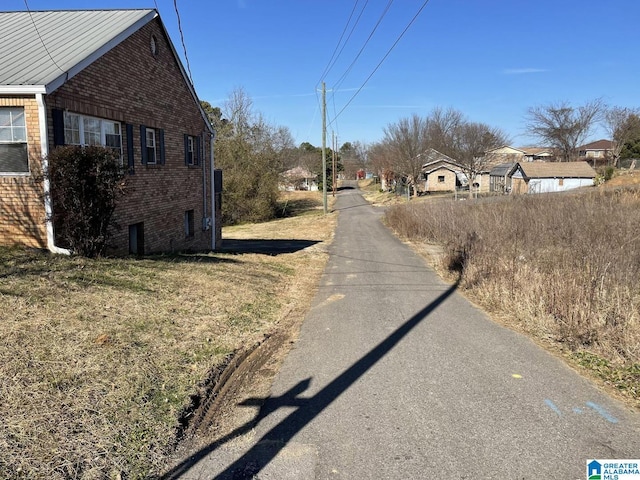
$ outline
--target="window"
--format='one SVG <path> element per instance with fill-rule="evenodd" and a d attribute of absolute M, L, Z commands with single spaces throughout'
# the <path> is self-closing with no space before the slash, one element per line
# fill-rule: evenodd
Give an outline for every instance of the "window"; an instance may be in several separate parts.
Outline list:
<path fill-rule="evenodd" d="M 98 118 L 85 116 L 72 113 L 64 112 L 64 143 L 70 145 L 96 145 L 110 148 L 116 152 L 120 159 L 122 159 L 122 135 L 120 123 Z"/>
<path fill-rule="evenodd" d="M 185 211 L 184 219 L 185 233 L 186 237 L 190 238 L 195 236 L 194 235 L 195 231 L 194 226 L 194 210 L 187 210 L 189 211 Z"/>
<path fill-rule="evenodd" d="M 0 174 L 29 173 L 25 115 L 23 107 L 0 107 Z"/>
<path fill-rule="evenodd" d="M 201 152 L 201 144 L 199 136 L 193 136 L 185 134 L 184 137 L 185 164 L 185 165 L 190 166 L 196 166 L 200 164 Z"/>
<path fill-rule="evenodd" d="M 195 163 L 195 151 L 194 153 L 195 147 L 194 143 L 195 145 L 194 137 L 190 136 L 187 136 L 186 155 L 186 159 L 187 165 L 194 165 Z"/>
<path fill-rule="evenodd" d="M 146 164 L 156 164 L 156 158 L 157 160 L 156 151 L 156 137 L 155 130 L 151 128 L 147 128 L 145 136 L 146 152 Z"/>
<path fill-rule="evenodd" d="M 438 178 L 438 182 L 440 183 L 444 183 L 445 181 L 445 176 L 443 175 L 439 175 Z"/>
<path fill-rule="evenodd" d="M 146 165 L 163 165 L 165 161 L 164 134 L 164 130 L 156 128 L 151 128 L 141 124 L 140 129 L 140 133 L 142 157 L 142 163 Z"/>

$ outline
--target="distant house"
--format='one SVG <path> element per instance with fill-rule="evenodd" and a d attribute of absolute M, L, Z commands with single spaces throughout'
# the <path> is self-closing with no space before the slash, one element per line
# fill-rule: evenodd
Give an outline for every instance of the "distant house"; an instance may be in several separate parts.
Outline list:
<path fill-rule="evenodd" d="M 592 186 L 596 173 L 585 161 L 576 162 L 530 162 L 518 163 L 513 166 L 508 174 L 511 180 L 511 190 L 513 194 L 532 193 L 544 193 L 564 191 L 585 186 Z"/>
<path fill-rule="evenodd" d="M 505 145 L 487 151 L 484 155 L 488 158 L 486 163 L 492 167 L 502 164 L 509 163 L 513 164 L 524 161 L 527 153 L 525 150 Z"/>
<path fill-rule="evenodd" d="M 313 174 L 305 168 L 299 166 L 292 169 L 288 170 L 282 174 L 282 180 L 279 189 L 288 191 L 299 190 L 303 190 L 318 191 L 318 186 L 316 180 L 317 176 Z"/>
<path fill-rule="evenodd" d="M 446 155 L 441 153 L 434 149 L 430 149 L 419 155 L 424 162 L 422 166 L 422 172 L 424 180 L 424 191 L 429 193 L 434 192 L 456 191 L 456 188 L 463 187 L 468 185 L 468 181 L 461 165 L 451 158 Z"/>
<path fill-rule="evenodd" d="M 544 147 L 513 147 L 505 145 L 488 151 L 484 154 L 488 157 L 487 163 L 491 168 L 500 164 L 511 163 L 515 164 L 516 163 L 538 161 L 549 161 L 555 156 L 552 149 Z"/>
<path fill-rule="evenodd" d="M 555 154 L 552 148 L 544 147 L 522 147 L 521 149 L 525 152 L 524 156 L 526 162 L 545 161 L 551 161 L 555 158 Z"/>
<path fill-rule="evenodd" d="M 586 144 L 578 147 L 578 153 L 579 157 L 591 160 L 592 159 L 602 159 L 600 160 L 608 159 L 612 155 L 613 149 L 613 142 L 610 140 L 602 139 L 597 141 Z"/>
<path fill-rule="evenodd" d="M 60 145 L 104 145 L 119 153 L 126 171 L 126 194 L 115 209 L 114 220 L 121 227 L 113 232 L 113 247 L 116 252 L 141 254 L 146 252 L 191 249 L 214 249 L 220 241 L 220 210 L 221 174 L 212 167 L 214 132 L 157 11 L 153 9 L 100 10 L 0 12 L 0 27 L 3 37 L 0 49 L 0 244 L 21 244 L 61 251 L 49 216 L 54 208 L 47 194 L 48 183 L 37 181 L 39 171 L 46 170 L 48 152 Z"/>

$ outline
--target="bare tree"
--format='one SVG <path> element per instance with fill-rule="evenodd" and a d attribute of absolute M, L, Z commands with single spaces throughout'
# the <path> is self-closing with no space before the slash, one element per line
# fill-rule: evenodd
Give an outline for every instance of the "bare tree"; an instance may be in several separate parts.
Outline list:
<path fill-rule="evenodd" d="M 381 180 L 381 188 L 384 190 L 388 190 L 390 181 L 393 180 L 393 163 L 394 156 L 389 146 L 386 143 L 380 142 L 370 146 L 368 150 L 368 158 L 371 166 Z"/>
<path fill-rule="evenodd" d="M 458 161 L 471 185 L 475 182 L 477 176 L 488 168 L 489 157 L 485 156 L 486 151 L 508 143 L 507 135 L 501 130 L 482 123 L 468 121 L 461 112 L 452 108 L 443 109 L 438 106 L 425 118 L 414 115 L 410 118 L 401 119 L 398 123 L 389 125 L 385 130 L 385 136 L 380 144 L 370 151 L 370 158 L 377 163 L 391 155 L 393 159 L 393 170 L 408 177 L 410 185 L 417 191 L 417 182 L 422 176 L 422 168 L 424 161 L 423 153 L 430 149 L 434 149 Z"/>
<path fill-rule="evenodd" d="M 612 154 L 612 160 L 614 165 L 618 166 L 620 156 L 621 152 L 625 145 L 631 141 L 640 137 L 640 110 L 636 108 L 633 109 L 624 107 L 613 107 L 606 110 L 604 117 L 604 125 L 613 143 Z"/>
<path fill-rule="evenodd" d="M 357 172 L 360 170 L 366 170 L 368 166 L 367 163 L 367 145 L 361 142 L 355 141 L 357 142 L 345 142 L 339 149 L 344 169 L 344 173 L 347 178 L 356 178 Z"/>
<path fill-rule="evenodd" d="M 563 161 L 571 161 L 577 157 L 577 147 L 585 141 L 595 123 L 600 120 L 606 107 L 601 98 L 597 99 L 578 107 L 573 107 L 567 102 L 563 102 L 530 108 L 526 116 L 527 126 L 529 133 L 557 151 Z"/>
<path fill-rule="evenodd" d="M 460 164 L 469 182 L 472 187 L 476 181 L 477 176 L 488 169 L 491 158 L 485 154 L 487 151 L 508 143 L 507 136 L 501 129 L 477 122 L 464 122 L 457 126 L 454 136 L 455 140 L 453 147 L 453 156 Z"/>
<path fill-rule="evenodd" d="M 430 147 L 446 155 L 455 156 L 455 144 L 458 142 L 456 138 L 459 132 L 460 126 L 467 122 L 461 112 L 451 107 L 444 109 L 440 107 L 436 107 L 427 118 L 427 131 L 428 143 Z"/>
<path fill-rule="evenodd" d="M 417 183 L 422 174 L 422 159 L 419 155 L 425 151 L 428 147 L 427 134 L 428 122 L 416 114 L 408 118 L 400 119 L 397 123 L 388 125 L 384 130 L 385 135 L 382 141 L 389 148 L 393 155 L 393 168 L 395 172 L 406 177 L 406 181 L 413 189 L 415 194 L 417 194 Z"/>
<path fill-rule="evenodd" d="M 252 126 L 256 123 L 256 115 L 253 109 L 253 101 L 243 87 L 236 87 L 230 94 L 224 103 L 222 111 L 224 116 L 232 126 L 234 133 L 242 136 L 247 135 Z"/>
<path fill-rule="evenodd" d="M 242 88 L 232 91 L 222 110 L 204 103 L 203 108 L 217 124 L 217 133 L 215 145 L 215 156 L 218 167 L 224 169 L 223 196 L 225 200 L 222 204 L 223 224 L 230 224 L 247 221 L 262 221 L 273 217 L 277 210 L 279 175 L 292 161 L 290 157 L 295 149 L 293 139 L 288 128 L 270 125 L 261 113 L 254 112 L 252 100 Z"/>

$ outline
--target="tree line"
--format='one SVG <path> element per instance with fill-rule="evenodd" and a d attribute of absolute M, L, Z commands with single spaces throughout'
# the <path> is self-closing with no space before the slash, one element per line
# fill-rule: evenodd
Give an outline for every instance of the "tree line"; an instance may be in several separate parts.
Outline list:
<path fill-rule="evenodd" d="M 279 188 L 285 171 L 300 166 L 317 179 L 318 186 L 322 189 L 322 149 L 307 142 L 297 146 L 288 127 L 271 125 L 261 114 L 254 111 L 251 99 L 241 87 L 233 91 L 221 107 L 201 102 L 216 131 L 215 153 L 216 165 L 224 171 L 222 212 L 224 225 L 273 219 L 278 213 Z M 428 160 L 431 149 L 451 157 L 460 165 L 470 184 L 474 183 L 478 174 L 489 167 L 490 158 L 485 152 L 509 144 L 511 140 L 501 128 L 468 119 L 462 112 L 453 108 L 436 107 L 425 116 L 415 114 L 386 125 L 381 141 L 369 145 L 361 142 L 345 142 L 338 149 L 326 148 L 327 170 L 327 188 L 332 189 L 333 156 L 336 160 L 336 170 L 348 178 L 356 178 L 358 171 L 365 170 L 380 174 L 387 171 L 399 176 L 417 192 L 423 166 Z M 588 138 L 595 126 L 602 125 L 613 143 L 609 163 L 617 166 L 621 158 L 640 157 L 640 109 L 607 106 L 601 98 L 576 106 L 563 102 L 530 107 L 525 116 L 527 133 L 541 145 L 552 150 L 557 161 L 571 161 L 578 158 L 578 149 Z"/>
<path fill-rule="evenodd" d="M 273 125 L 266 121 L 263 115 L 254 110 L 252 100 L 242 88 L 236 88 L 220 108 L 202 100 L 201 104 L 216 131 L 214 154 L 216 167 L 223 170 L 222 225 L 264 221 L 275 218 L 280 210 L 278 206 L 279 187 L 283 180 L 283 173 L 295 167 L 302 167 L 318 179 L 318 186 L 322 189 L 322 149 L 306 142 L 296 147 L 292 134 L 287 127 Z M 334 152 L 331 148 L 326 148 L 327 168 L 327 188 L 332 189 L 333 167 L 332 156 L 336 156 L 336 170 L 354 179 L 357 170 L 366 168 L 366 146 L 358 142 L 347 142 Z"/>

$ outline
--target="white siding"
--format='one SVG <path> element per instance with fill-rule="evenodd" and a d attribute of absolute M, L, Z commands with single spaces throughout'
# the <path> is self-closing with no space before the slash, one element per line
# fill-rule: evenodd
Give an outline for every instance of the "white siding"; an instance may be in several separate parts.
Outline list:
<path fill-rule="evenodd" d="M 549 178 L 545 179 L 531 179 L 529 182 L 529 193 L 545 193 L 565 191 L 585 186 L 589 186 L 593 185 L 593 180 L 591 179 L 570 178 L 560 179 L 554 179 Z"/>

